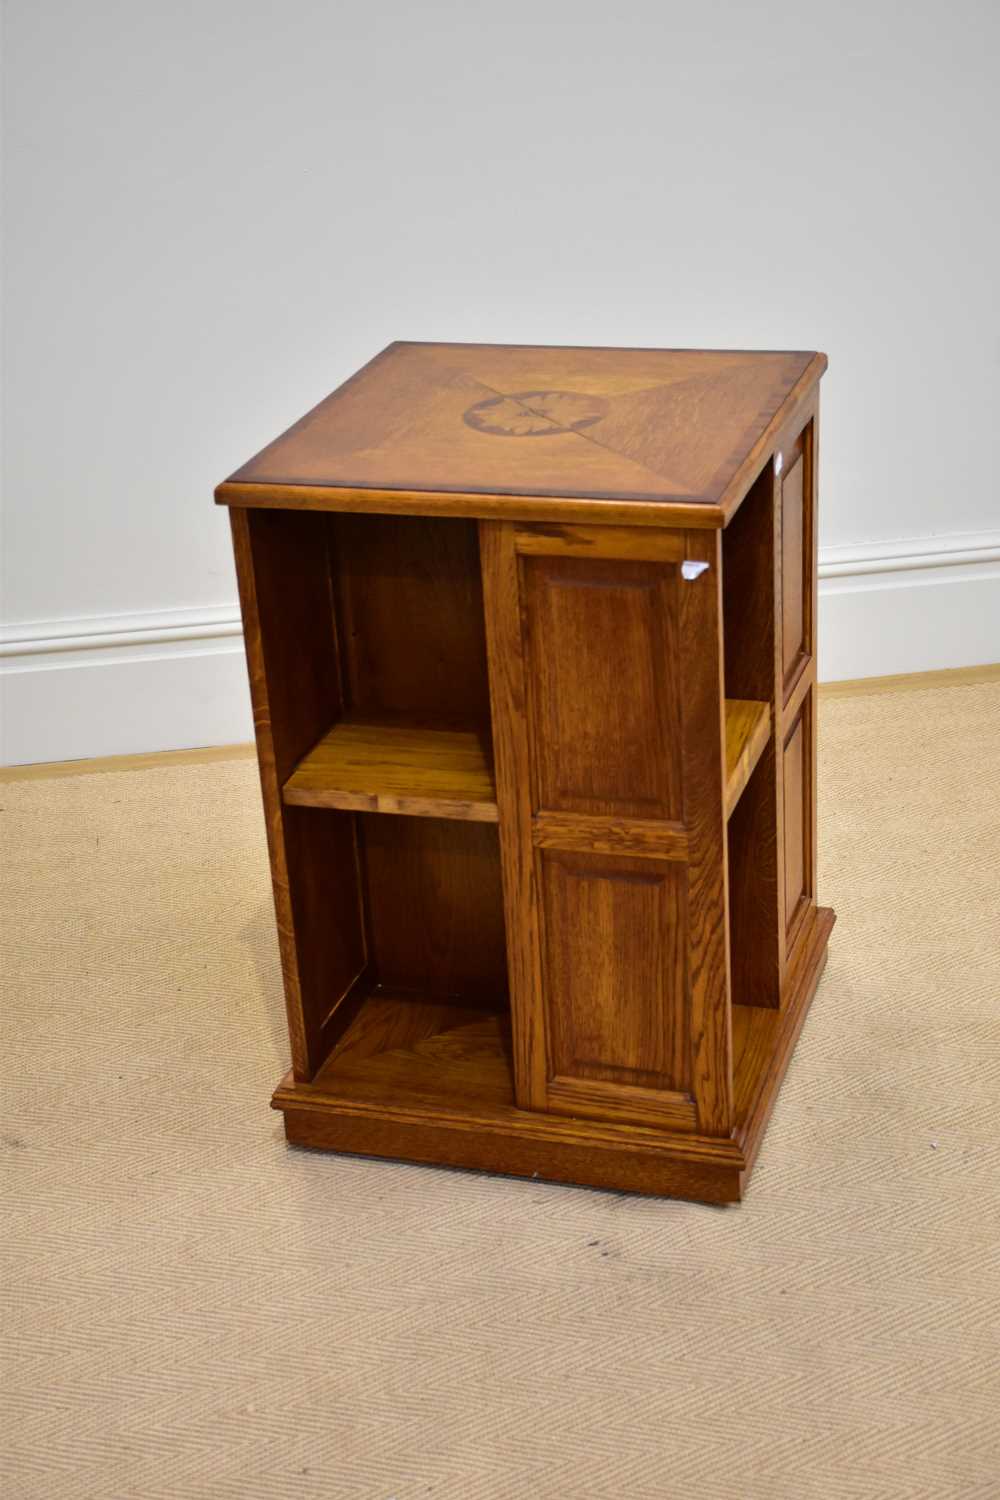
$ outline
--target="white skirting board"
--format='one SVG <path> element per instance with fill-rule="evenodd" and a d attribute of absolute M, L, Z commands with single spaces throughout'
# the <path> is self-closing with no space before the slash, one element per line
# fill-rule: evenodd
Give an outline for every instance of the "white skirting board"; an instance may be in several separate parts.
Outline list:
<path fill-rule="evenodd" d="M 0 762 L 11 765 L 244 742 L 253 735 L 238 610 L 229 604 L 211 608 L 11 625 L 0 634 Z M 987 664 L 1000 659 L 1000 532 L 955 535 L 822 549 L 820 558 L 819 673 L 822 682 Z"/>

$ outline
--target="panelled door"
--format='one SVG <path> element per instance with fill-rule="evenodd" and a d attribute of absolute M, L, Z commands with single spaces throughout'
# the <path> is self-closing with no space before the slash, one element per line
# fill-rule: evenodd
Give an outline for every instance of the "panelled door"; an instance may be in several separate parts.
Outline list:
<path fill-rule="evenodd" d="M 723 798 L 723 726 L 719 532 L 484 522 L 480 526 L 514 1038 L 516 1098 L 526 1108 L 710 1134 L 727 1134 L 732 1122 Z"/>

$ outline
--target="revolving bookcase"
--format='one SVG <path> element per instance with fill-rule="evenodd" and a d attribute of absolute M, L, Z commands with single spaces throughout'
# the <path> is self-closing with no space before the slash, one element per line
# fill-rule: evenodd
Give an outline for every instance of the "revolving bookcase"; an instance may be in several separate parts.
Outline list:
<path fill-rule="evenodd" d="M 273 1095 L 290 1141 L 300 1145 L 721 1202 L 739 1199 L 823 965 L 834 914 L 815 903 L 815 680 L 818 383 L 827 362 L 820 354 L 598 349 L 395 343 L 216 491 L 231 510 L 293 1064 Z"/>

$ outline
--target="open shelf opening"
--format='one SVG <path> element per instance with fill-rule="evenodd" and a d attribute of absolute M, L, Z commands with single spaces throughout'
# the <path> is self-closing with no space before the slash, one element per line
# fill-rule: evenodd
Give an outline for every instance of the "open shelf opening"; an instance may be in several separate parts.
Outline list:
<path fill-rule="evenodd" d="M 484 1011 L 504 1019 L 509 1008 L 500 859 L 477 524 L 470 520 L 260 510 L 247 517 L 275 775 L 281 789 L 283 834 L 299 989 L 311 1030 L 307 1040 L 312 1056 L 330 1055 L 361 1017 L 403 1012 L 403 1032 L 416 1022 L 408 1007 Z"/>
<path fill-rule="evenodd" d="M 458 719 L 471 723 L 489 722 L 489 695 L 477 522 L 462 519 L 337 514 L 327 517 L 333 593 L 337 617 L 345 710 L 357 716 L 406 713 L 429 724 Z"/>
<path fill-rule="evenodd" d="M 723 573 L 724 679 L 726 699 L 747 700 L 773 707 L 775 664 L 774 575 L 774 513 L 770 470 L 765 469 L 751 488 L 729 525 L 722 531 Z"/>
<path fill-rule="evenodd" d="M 378 1014 L 411 1005 L 507 1009 L 505 938 L 478 533 L 474 520 L 335 514 L 323 517 L 328 562 L 332 649 L 336 653 L 339 704 L 283 783 L 285 806 L 325 810 L 316 817 L 354 814 L 359 913 L 367 961 L 354 998 L 379 999 Z"/>
<path fill-rule="evenodd" d="M 408 1036 L 412 1021 L 401 1014 L 412 1006 L 489 1013 L 509 1027 L 509 996 L 498 827 L 486 822 L 308 808 L 290 805 L 284 815 L 300 983 L 308 986 L 322 1033 L 318 1056 L 329 1055 L 362 1012 L 379 1015 L 385 1048 L 395 1049 L 394 1035 Z"/>
<path fill-rule="evenodd" d="M 489 1036 L 509 1038 L 509 1005 L 498 830 L 495 823 L 304 808 L 293 805 L 286 808 L 286 829 L 300 828 L 312 839 L 323 837 L 337 844 L 337 864 L 313 860 L 295 883 L 297 928 L 301 946 L 334 932 L 334 947 L 348 958 L 346 967 L 326 969 L 326 1051 L 329 1062 L 346 1054 L 348 1071 L 383 1053 L 397 1054 L 458 1026 L 479 1028 L 489 1018 Z M 432 1048 L 425 1048 L 424 1070 L 430 1069 Z"/>
<path fill-rule="evenodd" d="M 285 802 L 294 805 L 487 822 L 497 819 L 477 523 L 468 520 L 337 514 L 323 518 L 330 582 L 330 603 L 340 700 L 333 718 L 295 766 L 282 788 Z"/>
<path fill-rule="evenodd" d="M 723 534 L 724 679 L 726 702 L 726 738 L 727 760 L 726 813 L 730 818 L 767 746 L 773 726 L 774 668 L 774 615 L 773 510 L 769 474 L 766 469 L 752 488 Z"/>
<path fill-rule="evenodd" d="M 777 923 L 776 764 L 774 737 L 775 712 L 774 507 L 770 467 L 765 467 L 722 536 L 723 563 L 724 661 L 727 732 L 727 826 L 732 994 L 735 1005 L 770 1008 L 778 1006 L 780 983 Z"/>

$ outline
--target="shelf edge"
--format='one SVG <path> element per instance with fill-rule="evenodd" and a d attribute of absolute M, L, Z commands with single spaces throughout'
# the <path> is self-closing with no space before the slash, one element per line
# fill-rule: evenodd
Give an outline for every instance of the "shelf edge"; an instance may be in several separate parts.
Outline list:
<path fill-rule="evenodd" d="M 771 709 L 768 703 L 752 700 L 726 699 L 727 763 L 729 759 L 728 736 L 729 705 L 754 705 L 759 711 L 755 722 L 740 749 L 735 765 L 727 773 L 725 789 L 725 813 L 728 820 L 735 808 L 753 772 L 771 737 Z"/>

